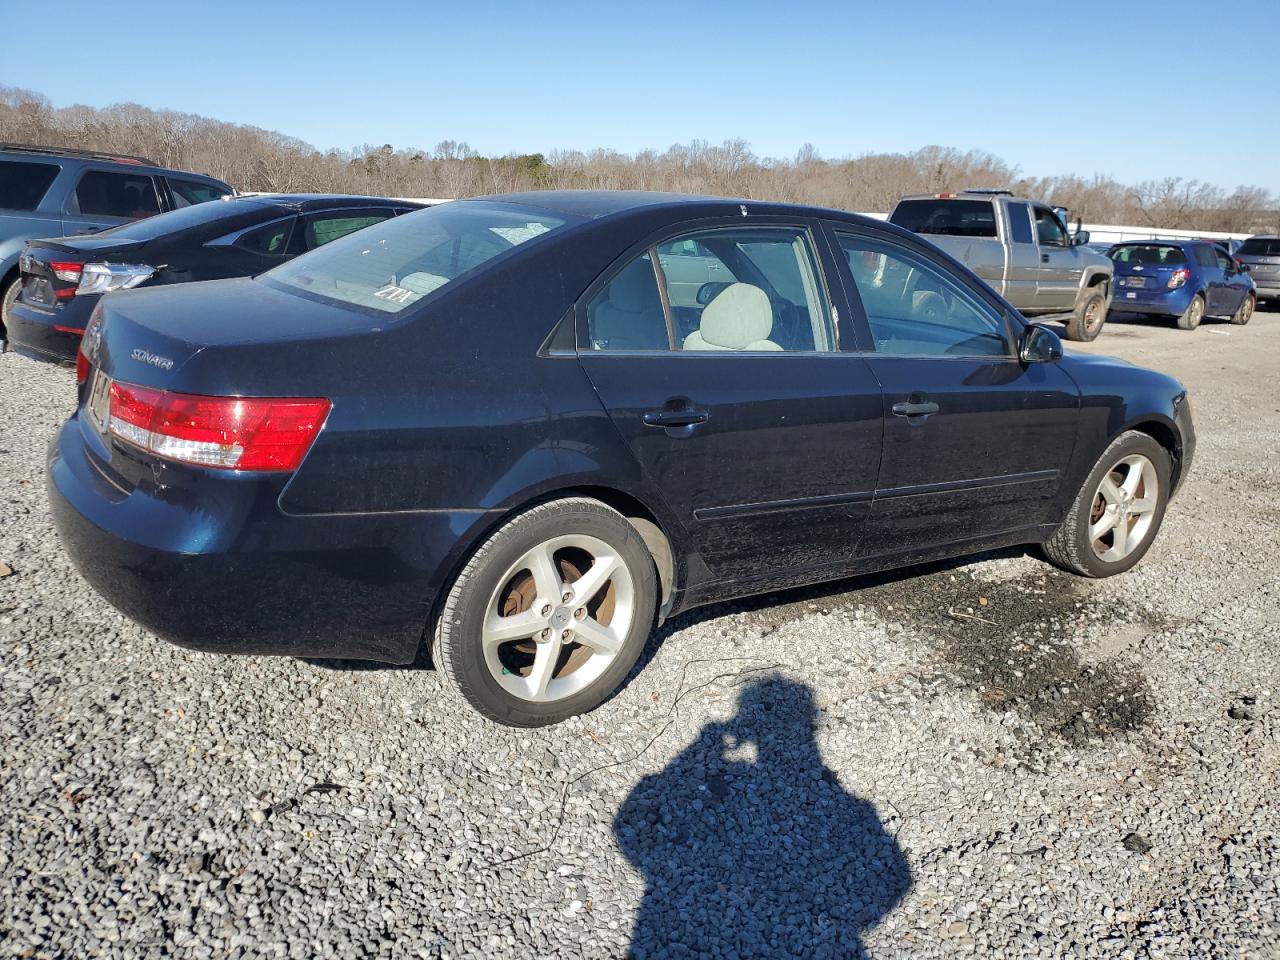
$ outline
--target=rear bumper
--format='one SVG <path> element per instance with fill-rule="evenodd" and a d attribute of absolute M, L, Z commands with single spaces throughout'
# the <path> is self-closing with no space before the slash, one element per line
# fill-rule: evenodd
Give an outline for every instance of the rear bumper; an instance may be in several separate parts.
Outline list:
<path fill-rule="evenodd" d="M 158 635 L 181 646 L 210 652 L 346 658 L 408 663 L 415 659 L 437 595 L 472 532 L 484 528 L 484 512 L 295 517 L 282 514 L 277 505 L 281 476 L 248 477 L 209 470 L 188 486 L 125 490 L 110 480 L 89 455 L 78 414 L 63 426 L 48 451 L 47 481 L 52 512 L 65 549 L 82 575 L 112 606 Z"/>
<path fill-rule="evenodd" d="M 1111 309 L 1118 313 L 1130 312 L 1174 316 L 1182 314 L 1189 306 L 1196 291 L 1185 285 L 1174 290 L 1162 289 L 1142 289 L 1132 290 L 1122 287 L 1116 289 Z"/>
<path fill-rule="evenodd" d="M 1269 279 L 1259 282 L 1255 277 L 1255 283 L 1256 297 L 1260 299 L 1265 298 L 1269 299 L 1274 298 L 1280 298 L 1280 279 L 1273 280 Z"/>
<path fill-rule="evenodd" d="M 74 362 L 84 329 L 92 311 L 92 304 L 74 299 L 56 310 L 39 309 L 18 301 L 11 306 L 7 322 L 8 337 L 11 348 L 28 358 L 48 362 Z M 84 299 L 97 301 L 97 296 Z"/>

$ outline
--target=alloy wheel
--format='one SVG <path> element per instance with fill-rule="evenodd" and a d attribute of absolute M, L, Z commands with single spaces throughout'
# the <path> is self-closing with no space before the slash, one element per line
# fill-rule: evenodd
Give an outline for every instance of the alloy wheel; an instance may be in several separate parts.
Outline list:
<path fill-rule="evenodd" d="M 1158 475 L 1152 461 L 1142 454 L 1132 454 L 1118 461 L 1103 478 L 1094 496 L 1089 517 L 1089 541 L 1095 555 L 1105 562 L 1118 562 L 1142 545 L 1151 531 L 1160 492 Z"/>
<path fill-rule="evenodd" d="M 605 672 L 618 655 L 630 631 L 635 615 L 635 586 L 631 572 L 619 554 L 604 541 L 588 535 L 568 535 L 544 541 L 526 552 L 505 572 L 487 603 L 481 634 L 484 659 L 491 676 L 506 692 L 523 700 L 543 703 L 564 699 L 585 689 Z"/>

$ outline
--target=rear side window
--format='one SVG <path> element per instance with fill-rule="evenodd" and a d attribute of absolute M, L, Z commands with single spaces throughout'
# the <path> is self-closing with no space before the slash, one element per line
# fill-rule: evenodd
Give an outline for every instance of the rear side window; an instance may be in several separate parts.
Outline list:
<path fill-rule="evenodd" d="M 1250 256 L 1280 257 L 1280 238 L 1270 238 L 1258 237 L 1245 240 L 1237 251 L 1237 255 Z"/>
<path fill-rule="evenodd" d="M 54 164 L 19 161 L 0 161 L 0 208 L 21 211 L 32 211 L 37 209 L 61 168 Z"/>
<path fill-rule="evenodd" d="M 235 242 L 234 246 L 256 254 L 272 256 L 281 256 L 286 254 L 295 218 L 283 220 L 271 222 L 241 235 Z"/>
<path fill-rule="evenodd" d="M 995 213 L 993 203 L 987 200 L 955 199 L 922 199 L 899 202 L 891 217 L 891 222 L 919 234 L 992 238 L 997 236 Z"/>
<path fill-rule="evenodd" d="M 1011 240 L 1015 243 L 1034 244 L 1030 221 L 1029 206 L 1024 203 L 1008 203 L 1007 208 L 1010 224 Z"/>
<path fill-rule="evenodd" d="M 395 314 L 463 275 L 525 243 L 533 241 L 562 227 L 565 221 L 538 210 L 514 205 L 477 201 L 456 201 L 385 221 L 343 237 L 270 271 L 266 276 L 275 283 L 342 302 Z"/>
<path fill-rule="evenodd" d="M 1185 265 L 1186 259 L 1181 249 L 1173 246 L 1157 244 L 1136 244 L 1114 247 L 1108 255 L 1114 262 L 1133 265 L 1151 266 L 1172 265 Z"/>
<path fill-rule="evenodd" d="M 1218 264 L 1214 250 L 1209 246 L 1199 245 L 1194 248 L 1196 261 L 1201 266 L 1209 268 L 1216 268 Z"/>
<path fill-rule="evenodd" d="M 175 209 L 219 199 L 229 194 L 226 190 L 214 185 L 196 181 L 184 180 L 168 176 L 167 181 L 172 192 Z"/>
<path fill-rule="evenodd" d="M 88 171 L 81 178 L 75 192 L 75 196 L 79 212 L 85 215 L 138 219 L 155 215 L 161 211 L 152 178 L 144 175 L 97 171 Z"/>

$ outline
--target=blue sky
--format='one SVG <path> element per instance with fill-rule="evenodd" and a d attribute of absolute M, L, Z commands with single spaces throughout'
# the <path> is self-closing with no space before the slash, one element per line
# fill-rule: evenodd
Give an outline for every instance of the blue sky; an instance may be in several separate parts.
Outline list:
<path fill-rule="evenodd" d="M 234 0 L 197 8 L 141 1 L 105 16 L 100 3 L 63 2 L 51 43 L 5 42 L 0 83 L 36 89 L 59 106 L 130 101 L 279 130 L 325 148 L 385 143 L 428 148 L 445 139 L 464 140 L 482 152 L 501 153 L 604 146 L 629 152 L 699 138 L 715 142 L 741 136 L 762 156 L 789 156 L 808 141 L 826 158 L 937 145 L 988 150 L 1032 175 L 1106 173 L 1128 182 L 1170 175 L 1280 191 L 1280 108 L 1274 95 L 1240 97 L 1237 82 L 1265 52 L 1252 38 L 1280 31 L 1280 2 L 1233 0 L 1226 6 L 1170 0 L 1158 4 L 993 2 L 681 2 L 383 2 L 250 3 Z M 112 29 L 127 19 L 138 24 L 117 41 Z"/>

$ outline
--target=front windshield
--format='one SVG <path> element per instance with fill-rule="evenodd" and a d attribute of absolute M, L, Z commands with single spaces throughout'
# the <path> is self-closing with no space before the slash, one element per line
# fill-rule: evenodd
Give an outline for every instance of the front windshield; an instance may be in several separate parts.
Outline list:
<path fill-rule="evenodd" d="M 565 221 L 534 209 L 484 201 L 455 201 L 386 221 L 340 239 L 267 272 L 263 277 L 288 287 L 355 305 L 396 314 L 467 272 L 517 246 L 563 226 Z"/>

